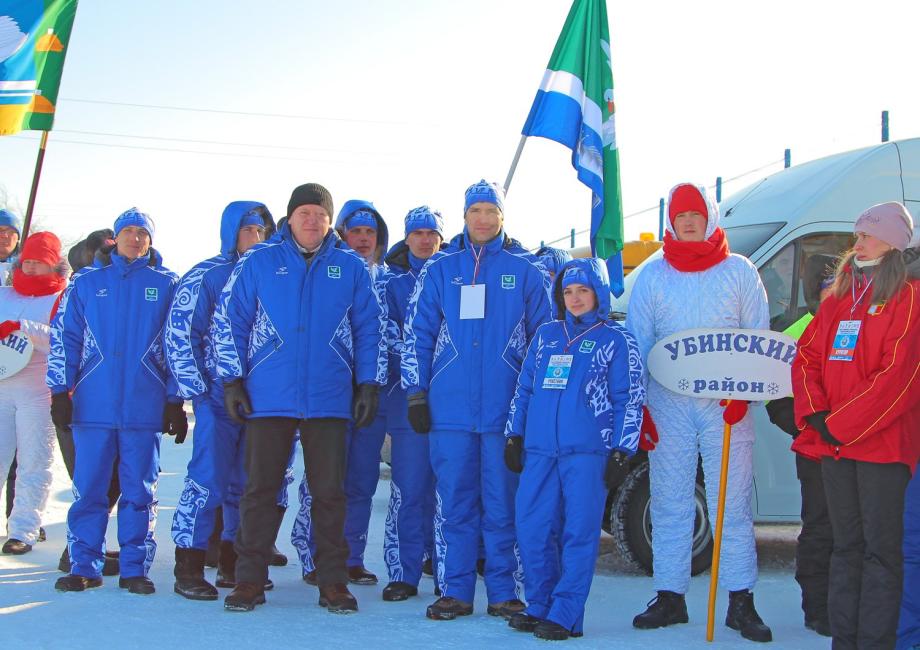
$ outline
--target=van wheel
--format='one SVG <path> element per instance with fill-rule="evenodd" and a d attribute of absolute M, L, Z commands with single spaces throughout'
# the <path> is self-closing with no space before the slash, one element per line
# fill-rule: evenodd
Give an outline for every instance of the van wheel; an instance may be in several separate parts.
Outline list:
<path fill-rule="evenodd" d="M 622 556 L 647 575 L 652 575 L 652 529 L 650 511 L 650 493 L 649 464 L 645 462 L 635 468 L 620 487 L 610 510 L 610 531 Z M 697 575 L 711 566 L 713 541 L 708 519 L 702 472 L 698 470 L 695 493 L 695 505 L 696 513 L 692 541 L 691 575 Z"/>

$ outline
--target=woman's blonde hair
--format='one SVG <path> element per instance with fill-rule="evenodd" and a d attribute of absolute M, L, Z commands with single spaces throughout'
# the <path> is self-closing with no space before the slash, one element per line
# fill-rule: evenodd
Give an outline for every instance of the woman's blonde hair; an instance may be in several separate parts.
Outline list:
<path fill-rule="evenodd" d="M 893 298 L 903 287 L 907 278 L 906 266 L 903 258 L 903 254 L 900 250 L 892 248 L 882 256 L 882 261 L 875 269 L 872 282 L 871 302 L 876 303 L 881 303 Z M 832 286 L 834 295 L 838 298 L 842 298 L 851 291 L 853 262 L 856 255 L 855 251 L 851 249 L 842 255 L 836 267 L 834 282 Z"/>

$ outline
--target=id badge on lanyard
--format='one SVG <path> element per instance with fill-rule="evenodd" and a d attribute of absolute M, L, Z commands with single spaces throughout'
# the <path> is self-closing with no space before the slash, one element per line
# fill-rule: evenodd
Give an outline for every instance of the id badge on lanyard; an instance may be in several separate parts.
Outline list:
<path fill-rule="evenodd" d="M 469 285 L 461 285 L 460 308 L 459 318 L 462 320 L 469 319 L 484 319 L 485 303 L 485 284 L 476 284 L 482 252 L 482 247 L 477 255 L 475 251 L 475 247 L 471 247 L 470 251 L 475 261 L 472 283 Z"/>
<path fill-rule="evenodd" d="M 853 359 L 858 338 L 862 323 L 860 320 L 844 320 L 839 323 L 834 339 L 831 353 L 828 359 L 832 361 L 852 361 Z"/>
<path fill-rule="evenodd" d="M 560 354 L 556 355 L 551 355 L 543 381 L 542 388 L 547 389 L 561 390 L 566 389 L 573 361 L 574 355 L 570 354 Z"/>

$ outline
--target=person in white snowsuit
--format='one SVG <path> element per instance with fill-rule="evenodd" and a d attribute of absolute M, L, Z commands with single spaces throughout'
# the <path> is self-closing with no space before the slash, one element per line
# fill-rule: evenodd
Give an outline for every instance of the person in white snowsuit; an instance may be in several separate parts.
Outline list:
<path fill-rule="evenodd" d="M 0 346 L 12 349 L 25 349 L 29 341 L 34 349 L 27 365 L 20 371 L 7 377 L 0 372 L 0 476 L 5 477 L 14 458 L 19 458 L 13 508 L 8 520 L 8 538 L 2 548 L 2 553 L 20 555 L 30 551 L 38 538 L 41 519 L 51 488 L 55 434 L 50 415 L 51 394 L 45 383 L 50 330 L 49 323 L 57 301 L 66 284 L 66 265 L 61 262 L 61 243 L 51 232 L 34 233 L 25 243 L 20 261 L 12 268 L 12 285 L 0 287 Z"/>
<path fill-rule="evenodd" d="M 754 431 L 746 402 L 680 396 L 649 378 L 647 406 L 661 437 L 653 452 L 649 452 L 654 584 L 658 594 L 645 612 L 635 617 L 633 625 L 641 629 L 655 628 L 688 621 L 684 596 L 688 590 L 690 577 L 695 480 L 699 453 L 702 458 L 709 512 L 713 519 L 717 510 L 724 424 L 733 423 L 719 578 L 720 585 L 731 592 L 727 626 L 740 630 L 744 637 L 767 642 L 773 637 L 755 611 L 751 591 L 758 577 L 751 503 Z M 755 266 L 747 258 L 730 253 L 725 233 L 719 226 L 718 207 L 704 188 L 682 183 L 671 189 L 663 258 L 650 262 L 641 272 L 633 288 L 627 312 L 627 328 L 635 335 L 644 364 L 654 344 L 673 333 L 694 328 L 769 329 L 766 294 Z"/>

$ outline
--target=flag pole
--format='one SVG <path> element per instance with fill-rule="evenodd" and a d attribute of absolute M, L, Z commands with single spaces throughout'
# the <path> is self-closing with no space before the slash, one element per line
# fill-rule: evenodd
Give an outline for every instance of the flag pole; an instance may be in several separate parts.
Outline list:
<path fill-rule="evenodd" d="M 713 544 L 713 553 L 710 580 L 706 641 L 712 643 L 714 636 L 714 618 L 718 584 L 721 544 L 728 476 L 730 452 L 731 425 L 725 422 L 723 434 L 723 442 L 716 522 Z"/>
<path fill-rule="evenodd" d="M 523 150 L 527 137 L 526 135 L 522 135 L 521 139 L 514 157 L 504 184 L 504 192 L 507 194 L 511 182 Z"/>
<path fill-rule="evenodd" d="M 49 131 L 42 131 L 40 146 L 38 154 L 27 208 L 23 226 L 21 239 L 24 241 L 28 238 L 40 177 L 42 169 L 48 136 Z"/>

